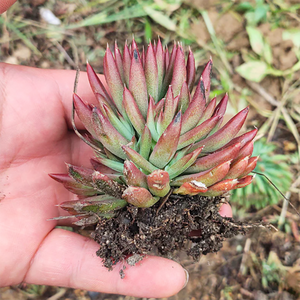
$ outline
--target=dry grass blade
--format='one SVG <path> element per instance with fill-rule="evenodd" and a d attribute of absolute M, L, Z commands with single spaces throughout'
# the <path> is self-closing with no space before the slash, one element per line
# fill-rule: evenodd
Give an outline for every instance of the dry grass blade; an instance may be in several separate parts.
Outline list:
<path fill-rule="evenodd" d="M 298 216 L 300 216 L 299 212 L 295 209 L 295 207 L 291 204 L 289 200 L 291 195 L 291 191 L 287 192 L 286 196 L 284 196 L 284 200 L 282 209 L 280 215 L 278 223 L 278 227 L 280 228 L 283 226 L 285 219 L 285 218 L 287 211 L 288 205 L 290 204 L 296 212 Z M 300 177 L 298 177 L 298 179 L 292 184 L 291 189 L 294 188 L 298 187 L 300 184 Z"/>
<path fill-rule="evenodd" d="M 41 52 L 37 49 L 35 45 L 28 39 L 26 35 L 25 35 L 13 25 L 14 24 L 10 22 L 6 22 L 3 17 L 0 16 L 0 24 L 5 24 L 5 26 L 17 35 L 19 39 L 21 39 L 28 48 L 30 48 L 34 53 L 35 54 L 39 56 L 42 56 Z"/>
<path fill-rule="evenodd" d="M 226 57 L 226 55 L 223 49 L 222 48 L 220 40 L 217 37 L 212 23 L 207 12 L 208 11 L 200 11 L 201 14 L 206 25 L 208 31 L 210 35 L 217 52 L 221 59 L 228 72 L 231 74 L 233 74 L 233 70 Z"/>

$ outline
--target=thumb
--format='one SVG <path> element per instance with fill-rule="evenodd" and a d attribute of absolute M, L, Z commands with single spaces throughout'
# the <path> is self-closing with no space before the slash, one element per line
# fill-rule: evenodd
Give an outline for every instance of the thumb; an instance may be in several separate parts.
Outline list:
<path fill-rule="evenodd" d="M 15 0 L 1 0 L 0 3 L 0 14 L 2 14 L 4 12 L 17 1 Z"/>

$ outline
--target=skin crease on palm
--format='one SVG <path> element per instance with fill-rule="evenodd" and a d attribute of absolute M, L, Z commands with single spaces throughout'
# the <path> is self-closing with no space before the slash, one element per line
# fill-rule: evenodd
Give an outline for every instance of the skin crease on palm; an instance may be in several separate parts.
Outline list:
<path fill-rule="evenodd" d="M 125 279 L 121 279 L 119 273 L 123 263 L 117 264 L 113 271 L 107 271 L 95 253 L 98 248 L 97 242 L 69 231 L 54 228 L 58 223 L 49 219 L 64 214 L 56 205 L 63 201 L 74 199 L 74 195 L 70 194 L 62 185 L 49 178 L 48 173 L 65 173 L 64 161 L 89 167 L 89 158 L 93 156 L 92 150 L 75 135 L 71 127 L 71 117 L 72 94 L 75 71 L 45 70 L 20 66 L 16 66 L 0 63 L 0 224 L 0 287 L 17 284 L 21 282 L 79 288 L 87 290 L 141 297 L 167 297 L 177 293 L 186 283 L 186 273 L 178 263 L 164 258 L 148 256 L 134 267 L 127 266 Z M 82 72 L 78 87 L 78 93 L 82 98 L 91 103 L 95 100 L 88 83 L 86 74 Z M 4 11 L 16 1 L 0 1 L 0 12 Z M 223 205 L 220 211 L 221 215 L 231 216 L 230 205 Z M 77 128 L 83 129 L 82 124 L 78 123 Z"/>

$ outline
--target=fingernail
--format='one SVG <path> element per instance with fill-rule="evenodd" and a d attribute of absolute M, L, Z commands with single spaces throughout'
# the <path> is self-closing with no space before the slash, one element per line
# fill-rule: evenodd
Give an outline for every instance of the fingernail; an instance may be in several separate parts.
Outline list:
<path fill-rule="evenodd" d="M 187 286 L 189 279 L 189 274 L 187 270 L 185 269 L 184 269 L 186 277 L 186 280 L 184 286 L 181 288 L 183 289 Z"/>

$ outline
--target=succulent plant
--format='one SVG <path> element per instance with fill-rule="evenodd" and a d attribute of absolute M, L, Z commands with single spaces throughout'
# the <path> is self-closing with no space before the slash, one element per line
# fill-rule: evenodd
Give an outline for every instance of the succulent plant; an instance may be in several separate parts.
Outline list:
<path fill-rule="evenodd" d="M 275 153 L 274 152 L 278 151 L 276 144 L 267 141 L 263 138 L 255 142 L 253 154 L 259 156 L 256 167 L 254 171 L 257 172 L 262 173 L 270 179 L 273 183 L 282 193 L 286 193 L 289 189 L 291 185 L 293 176 L 290 170 L 290 165 L 288 164 L 289 156 Z M 261 209 L 269 205 L 277 204 L 282 197 L 264 176 L 257 175 L 254 179 L 252 184 L 242 189 L 234 190 L 231 195 L 231 201 L 238 203 L 246 208 L 253 206 L 257 209 Z"/>
<path fill-rule="evenodd" d="M 49 174 L 52 178 L 60 182 L 70 191 L 78 196 L 75 200 L 61 203 L 59 206 L 70 213 L 70 217 L 76 218 L 74 224 L 82 226 L 96 224 L 93 237 L 101 245 L 96 254 L 103 259 L 103 265 L 110 268 L 119 261 L 123 260 L 130 254 L 144 255 L 155 249 L 162 255 L 172 255 L 175 250 L 184 249 L 195 259 L 206 253 L 219 251 L 224 239 L 245 232 L 245 227 L 231 219 L 220 216 L 219 208 L 225 198 L 221 195 L 229 191 L 250 185 L 254 176 L 248 174 L 255 168 L 258 157 L 251 157 L 253 149 L 253 142 L 257 129 L 238 135 L 248 115 L 249 108 L 244 109 L 222 126 L 228 100 L 227 93 L 218 103 L 216 98 L 209 100 L 212 59 L 207 63 L 195 87 L 196 69 L 193 53 L 190 49 L 186 59 L 182 45 L 175 43 L 171 52 L 164 48 L 160 40 L 156 43 L 149 43 L 147 51 L 140 52 L 134 39 L 130 47 L 126 43 L 122 55 L 116 43 L 113 54 L 108 46 L 103 61 L 105 82 L 102 82 L 91 66 L 87 64 L 87 75 L 92 89 L 98 102 L 96 106 L 87 103 L 75 93 L 73 97 L 73 117 L 75 112 L 85 127 L 87 132 L 83 135 L 77 129 L 73 118 L 73 127 L 78 136 L 94 149 L 95 157 L 91 158 L 91 168 L 67 164 L 68 174 Z"/>
<path fill-rule="evenodd" d="M 116 43 L 113 54 L 108 46 L 103 61 L 105 79 L 108 89 L 88 63 L 87 74 L 92 89 L 98 101 L 98 106 L 89 105 L 75 93 L 73 99 L 76 113 L 88 132 L 84 140 L 95 149 L 95 157 L 91 159 L 92 169 L 67 164 L 68 174 L 50 174 L 52 178 L 60 182 L 70 191 L 78 196 L 77 200 L 61 203 L 60 207 L 82 220 L 76 224 L 86 224 L 97 222 L 98 218 L 111 218 L 120 209 L 130 204 L 139 208 L 148 208 L 172 194 L 193 196 L 198 195 L 213 197 L 221 195 L 233 189 L 244 187 L 252 182 L 252 176 L 248 174 L 256 167 L 257 157 L 251 157 L 253 149 L 253 139 L 258 131 L 255 129 L 236 137 L 244 124 L 249 108 L 243 109 L 222 127 L 222 123 L 228 100 L 227 93 L 217 105 L 217 98 L 209 100 L 212 59 L 207 63 L 195 88 L 195 62 L 193 54 L 190 49 L 186 60 L 182 44 L 174 43 L 171 53 L 163 47 L 160 40 L 155 44 L 150 43 L 147 50 L 140 53 L 134 39 L 130 47 L 126 43 L 122 55 Z"/>

